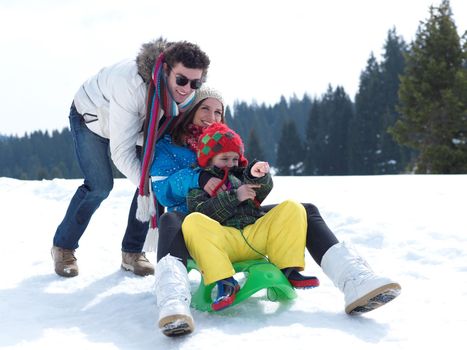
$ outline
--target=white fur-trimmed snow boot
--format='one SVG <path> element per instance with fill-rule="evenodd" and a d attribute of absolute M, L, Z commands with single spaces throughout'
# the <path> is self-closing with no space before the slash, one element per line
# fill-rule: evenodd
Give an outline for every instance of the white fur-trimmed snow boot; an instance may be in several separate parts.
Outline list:
<path fill-rule="evenodd" d="M 369 266 L 367 262 L 356 252 L 354 248 L 344 242 L 340 242 L 329 248 L 322 258 L 321 265 L 323 271 L 344 294 L 345 300 L 345 312 L 352 315 L 355 315 L 371 311 L 383 305 L 392 300 L 400 294 L 401 288 L 399 284 L 388 278 L 376 275 Z"/>
<path fill-rule="evenodd" d="M 155 290 L 159 315 L 158 325 L 162 332 L 167 336 L 179 336 L 193 332 L 194 328 L 194 322 L 190 310 L 191 295 L 187 269 L 179 259 L 168 254 L 158 262 L 155 269 Z"/>

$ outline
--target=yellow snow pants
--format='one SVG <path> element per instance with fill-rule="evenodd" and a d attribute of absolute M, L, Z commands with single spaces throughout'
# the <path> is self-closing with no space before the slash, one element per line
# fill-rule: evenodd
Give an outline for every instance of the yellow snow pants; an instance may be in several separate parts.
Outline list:
<path fill-rule="evenodd" d="M 291 200 L 287 200 L 276 206 L 253 224 L 247 226 L 242 230 L 225 226 L 203 214 L 196 212 L 190 214 L 183 220 L 182 229 L 185 241 L 190 254 L 197 264 L 203 276 L 204 282 L 207 285 L 219 280 L 233 276 L 235 272 L 231 262 L 261 258 L 262 254 L 268 256 L 269 260 L 279 268 L 294 267 L 303 270 L 305 263 L 304 258 L 307 224 L 306 212 L 303 206 L 299 203 Z"/>

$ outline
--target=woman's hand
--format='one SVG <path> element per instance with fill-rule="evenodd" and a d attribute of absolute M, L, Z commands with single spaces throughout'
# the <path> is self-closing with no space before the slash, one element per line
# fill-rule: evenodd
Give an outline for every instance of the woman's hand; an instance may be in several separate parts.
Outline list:
<path fill-rule="evenodd" d="M 213 177 L 209 179 L 209 180 L 206 184 L 203 189 L 205 191 L 211 196 L 213 196 L 213 191 L 222 180 L 218 178 Z M 217 192 L 222 192 L 227 190 L 227 188 L 225 184 L 219 188 Z"/>
<path fill-rule="evenodd" d="M 269 174 L 270 168 L 268 162 L 259 161 L 252 166 L 251 170 L 251 174 L 253 177 L 257 177 L 257 178 L 265 176 L 268 172 Z"/>
<path fill-rule="evenodd" d="M 236 192 L 237 196 L 237 199 L 241 202 L 242 202 L 249 199 L 253 200 L 256 196 L 256 192 L 255 192 L 254 188 L 259 188 L 260 186 L 261 185 L 249 184 L 244 184 L 239 187 Z"/>

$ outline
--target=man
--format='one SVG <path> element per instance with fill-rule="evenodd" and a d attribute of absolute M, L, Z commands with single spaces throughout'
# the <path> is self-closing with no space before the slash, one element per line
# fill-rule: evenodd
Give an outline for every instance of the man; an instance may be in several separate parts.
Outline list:
<path fill-rule="evenodd" d="M 142 251 L 149 225 L 136 219 L 138 193 L 144 196 L 144 180 L 147 176 L 143 164 L 152 152 L 152 148 L 147 149 L 151 142 L 145 142 L 144 136 L 155 134 L 150 128 L 160 124 L 162 120 L 167 121 L 155 136 L 158 137 L 169 128 L 179 114 L 190 106 L 194 96 L 194 91 L 199 88 L 206 77 L 210 61 L 207 55 L 196 45 L 185 41 L 169 43 L 163 37 L 152 42 L 143 44 L 136 60 L 126 60 L 104 68 L 97 74 L 86 81 L 80 88 L 74 98 L 69 117 L 77 158 L 84 177 L 84 183 L 78 188 L 71 201 L 63 220 L 57 229 L 53 240 L 52 255 L 57 275 L 68 277 L 78 276 L 78 268 L 75 251 L 78 247 L 78 243 L 96 209 L 109 194 L 113 186 L 112 160 L 118 170 L 140 188 L 135 194 L 130 209 L 127 228 L 122 243 L 122 268 L 141 276 L 153 274 L 155 269 Z M 154 118 L 155 123 L 149 123 Z"/>

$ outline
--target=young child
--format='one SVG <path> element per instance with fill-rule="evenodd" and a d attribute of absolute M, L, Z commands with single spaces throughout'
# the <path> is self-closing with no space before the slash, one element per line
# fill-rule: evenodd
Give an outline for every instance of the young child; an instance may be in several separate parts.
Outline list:
<path fill-rule="evenodd" d="M 309 288 L 319 286 L 318 278 L 304 276 L 299 273 L 304 267 L 304 256 L 307 222 L 305 208 L 297 202 L 289 200 L 283 202 L 265 214 L 260 208 L 260 204 L 273 188 L 268 162 L 256 161 L 248 165 L 248 161 L 244 157 L 244 148 L 241 138 L 224 124 L 215 123 L 204 130 L 199 139 L 197 156 L 199 165 L 203 170 L 202 176 L 209 176 L 223 179 L 211 195 L 199 188 L 193 189 L 188 194 L 187 203 L 190 214 L 184 220 L 182 230 L 188 250 L 199 267 L 206 285 L 217 282 L 217 297 L 212 305 L 213 310 L 220 310 L 232 305 L 240 286 L 233 277 L 235 273 L 232 262 L 250 259 L 256 259 L 267 256 L 268 260 L 282 270 L 294 288 Z M 218 191 L 220 187 L 227 190 Z"/>

